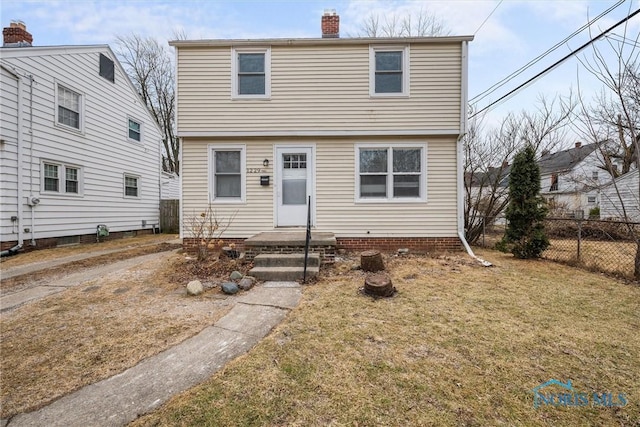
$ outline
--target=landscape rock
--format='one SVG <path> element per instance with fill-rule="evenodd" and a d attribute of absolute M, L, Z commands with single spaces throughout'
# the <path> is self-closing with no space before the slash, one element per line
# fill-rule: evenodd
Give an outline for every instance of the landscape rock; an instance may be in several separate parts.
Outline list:
<path fill-rule="evenodd" d="M 192 280 L 194 281 L 190 281 L 187 285 L 187 293 L 190 295 L 196 296 L 202 294 L 204 290 L 202 283 L 198 280 Z"/>
<path fill-rule="evenodd" d="M 226 294 L 232 295 L 238 293 L 240 289 L 236 283 L 232 282 L 224 282 L 226 283 L 222 283 L 221 287 L 223 292 Z"/>
<path fill-rule="evenodd" d="M 230 279 L 233 280 L 239 280 L 243 278 L 243 274 L 238 271 L 233 271 L 230 276 Z"/>
<path fill-rule="evenodd" d="M 245 290 L 245 291 L 251 289 L 255 283 L 255 278 L 254 278 L 250 276 L 244 276 L 240 281 L 238 285 L 240 289 Z"/>

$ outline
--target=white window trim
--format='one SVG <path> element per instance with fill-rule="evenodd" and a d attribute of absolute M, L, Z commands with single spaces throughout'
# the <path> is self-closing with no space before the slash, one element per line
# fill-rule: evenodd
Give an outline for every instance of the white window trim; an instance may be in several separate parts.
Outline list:
<path fill-rule="evenodd" d="M 140 199 L 141 197 L 141 176 L 136 174 L 128 173 L 123 173 L 122 183 L 123 185 L 122 189 L 123 191 L 123 197 L 127 199 Z M 137 196 L 131 196 L 126 194 L 126 178 L 135 178 L 137 181 Z"/>
<path fill-rule="evenodd" d="M 83 197 L 84 178 L 83 167 L 75 164 L 63 163 L 58 161 L 54 161 L 43 159 L 40 166 L 41 179 L 40 180 L 40 192 L 42 195 L 62 197 Z M 45 164 L 57 166 L 58 168 L 58 191 L 45 190 L 45 179 L 44 166 Z M 78 169 L 78 193 L 66 192 L 66 168 Z"/>
<path fill-rule="evenodd" d="M 246 197 L 246 145 L 242 144 L 223 145 L 213 144 L 208 144 L 208 190 L 210 203 L 221 204 L 232 204 L 245 203 Z M 241 194 L 240 198 L 215 198 L 215 170 L 214 172 L 215 162 L 214 155 L 215 151 L 240 151 L 241 161 L 240 169 L 241 177 Z"/>
<path fill-rule="evenodd" d="M 143 143 L 144 137 L 144 123 L 141 121 L 131 116 L 127 116 L 126 123 L 126 136 L 127 140 L 136 143 L 140 144 Z M 139 124 L 140 126 L 140 141 L 130 138 L 129 133 L 129 120 L 130 120 Z"/>
<path fill-rule="evenodd" d="M 369 89 L 370 97 L 375 98 L 405 98 L 410 96 L 410 52 L 409 45 L 392 45 L 394 46 L 381 45 L 383 46 L 369 45 Z M 375 57 L 375 53 L 379 51 L 403 51 L 403 65 L 402 93 L 375 93 L 375 74 L 376 68 Z"/>
<path fill-rule="evenodd" d="M 241 48 L 231 47 L 231 98 L 235 100 L 244 100 L 242 99 L 254 100 L 258 99 L 267 100 L 271 98 L 271 47 L 263 47 Z M 244 95 L 238 94 L 238 53 L 263 53 L 265 58 L 265 94 L 254 94 Z"/>
<path fill-rule="evenodd" d="M 62 129 L 68 130 L 75 133 L 79 133 L 84 134 L 85 102 L 85 94 L 72 86 L 65 83 L 60 82 L 56 80 L 54 83 L 54 102 L 55 106 L 54 121 L 54 125 Z M 79 129 L 59 122 L 59 99 L 58 90 L 60 86 L 79 95 Z"/>
<path fill-rule="evenodd" d="M 427 143 L 367 143 L 363 144 L 354 144 L 355 181 L 354 198 L 355 203 L 423 203 L 427 201 Z M 359 153 L 361 149 L 384 149 L 391 150 L 395 148 L 407 148 L 409 149 L 420 148 L 422 153 L 421 160 L 420 189 L 420 197 L 416 198 L 394 198 L 392 195 L 393 184 L 392 157 L 388 155 L 387 188 L 387 197 L 383 198 L 360 198 L 360 158 Z"/>

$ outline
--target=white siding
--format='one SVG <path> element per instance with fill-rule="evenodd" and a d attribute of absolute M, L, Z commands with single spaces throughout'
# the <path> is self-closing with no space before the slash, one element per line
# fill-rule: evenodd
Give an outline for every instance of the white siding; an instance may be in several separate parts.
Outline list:
<path fill-rule="evenodd" d="M 271 52 L 271 98 L 267 100 L 231 100 L 231 47 L 178 47 L 178 126 L 180 135 L 207 136 L 216 132 L 332 132 L 418 131 L 456 133 L 460 127 L 462 64 L 460 42 L 444 43 L 417 43 L 410 46 L 410 97 L 371 98 L 369 94 L 369 43 L 310 46 L 273 46 Z"/>
<path fill-rule="evenodd" d="M 180 184 L 179 177 L 174 174 L 164 173 L 164 171 L 161 175 L 161 200 L 180 200 Z"/>
<path fill-rule="evenodd" d="M 185 220 L 198 215 L 206 209 L 208 201 L 208 185 L 209 179 L 207 147 L 211 144 L 225 145 L 242 143 L 246 145 L 247 157 L 246 166 L 248 170 L 259 169 L 257 173 L 247 173 L 246 202 L 237 204 L 212 204 L 219 219 L 236 216 L 225 237 L 245 237 L 274 228 L 274 202 L 273 155 L 275 145 L 314 145 L 316 156 L 316 229 L 335 232 L 338 237 L 456 237 L 456 147 L 455 138 L 433 138 L 394 140 L 352 138 L 340 139 L 255 140 L 241 141 L 194 139 L 183 139 L 183 213 Z M 365 143 L 403 143 L 426 143 L 427 157 L 427 173 L 426 202 L 412 203 L 356 203 L 355 198 L 355 145 Z M 271 175 L 271 186 L 260 186 L 259 175 Z M 263 167 L 263 159 L 271 160 L 268 168 Z M 185 230 L 184 237 L 190 237 L 189 230 Z"/>
<path fill-rule="evenodd" d="M 617 179 L 616 184 L 618 189 L 618 193 L 613 183 L 601 189 L 600 200 L 600 212 L 601 218 L 624 218 L 623 203 L 628 219 L 634 222 L 640 222 L 640 189 L 638 171 L 634 170 Z"/>
<path fill-rule="evenodd" d="M 24 157 L 25 177 L 25 196 L 32 194 L 40 198 L 41 202 L 35 209 L 35 223 L 31 224 L 30 208 L 25 208 L 24 226 L 35 230 L 35 239 L 93 233 L 97 224 L 106 224 L 112 232 L 141 229 L 143 220 L 152 223 L 159 223 L 159 180 L 160 166 L 159 147 L 161 135 L 152 118 L 137 96 L 118 64 L 115 65 L 115 84 L 98 75 L 100 52 L 113 59 L 111 51 L 107 47 L 86 48 L 67 48 L 26 48 L 13 51 L 3 50 L 3 63 L 18 69 L 22 74 L 34 76 L 33 105 L 29 101 L 29 84 L 27 78 L 24 90 L 24 114 L 33 113 L 33 140 L 25 133 Z M 83 180 L 81 184 L 82 194 L 78 196 L 42 192 L 41 173 L 43 160 L 82 167 Z M 57 125 L 55 121 L 55 101 L 57 82 L 83 94 L 84 100 L 84 132 L 76 132 Z M 124 198 L 123 177 L 125 173 L 139 176 L 139 198 Z M 143 123 L 142 142 L 134 142 L 128 139 L 128 116 Z M 14 240 L 16 236 L 6 235 L 3 227 L 3 240 Z M 2 181 L 14 180 L 2 170 Z M 6 114 L 3 105 L 3 122 Z M 24 239 L 32 237 L 28 232 Z"/>
<path fill-rule="evenodd" d="M 10 217 L 18 215 L 17 188 L 17 156 L 18 122 L 17 118 L 18 104 L 18 80 L 3 68 L 0 68 L 1 73 L 0 78 L 0 141 L 0 171 L 2 179 L 0 181 L 0 236 L 2 241 L 8 241 L 17 239 L 17 222 L 11 222 Z"/>

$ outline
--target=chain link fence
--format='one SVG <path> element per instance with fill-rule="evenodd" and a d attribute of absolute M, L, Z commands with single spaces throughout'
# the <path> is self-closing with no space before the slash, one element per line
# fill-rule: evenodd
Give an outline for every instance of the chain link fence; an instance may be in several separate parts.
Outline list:
<path fill-rule="evenodd" d="M 623 221 L 618 221 L 572 218 L 546 218 L 545 223 L 545 231 L 551 243 L 549 247 L 543 254 L 543 258 L 575 266 L 622 277 L 633 280 L 634 276 L 635 259 L 638 248 L 637 241 L 640 237 L 640 223 L 627 223 Z M 496 224 L 486 227 L 486 231 L 478 243 L 485 247 L 494 247 L 504 234 L 505 224 Z"/>
<path fill-rule="evenodd" d="M 546 218 L 545 223 L 545 231 L 551 242 L 550 246 L 543 254 L 544 258 L 602 272 L 633 279 L 636 253 L 638 248 L 636 242 L 640 236 L 640 223 L 628 223 L 619 221 L 584 219 Z"/>

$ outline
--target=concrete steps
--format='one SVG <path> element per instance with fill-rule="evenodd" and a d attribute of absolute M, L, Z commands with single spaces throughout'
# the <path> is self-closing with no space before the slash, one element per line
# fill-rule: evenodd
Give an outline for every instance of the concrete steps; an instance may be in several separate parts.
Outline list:
<path fill-rule="evenodd" d="M 304 271 L 304 254 L 262 254 L 254 256 L 254 268 L 251 269 L 248 274 L 260 280 L 267 281 L 299 281 L 303 279 Z M 320 260 L 319 254 L 315 253 L 310 253 L 308 257 L 306 278 L 310 278 L 315 277 L 319 274 Z"/>

